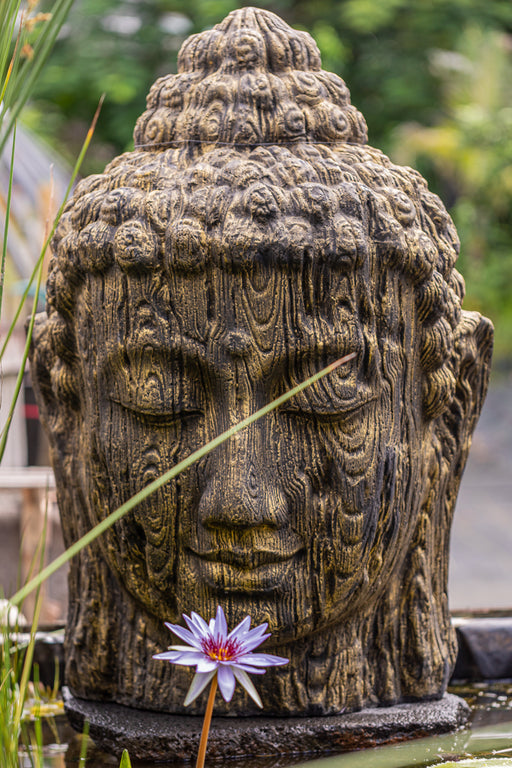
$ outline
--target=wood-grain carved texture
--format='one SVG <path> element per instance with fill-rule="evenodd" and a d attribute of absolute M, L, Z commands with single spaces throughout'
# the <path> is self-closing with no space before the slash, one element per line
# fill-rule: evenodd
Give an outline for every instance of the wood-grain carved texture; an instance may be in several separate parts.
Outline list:
<path fill-rule="evenodd" d="M 357 352 L 354 360 L 228 442 L 141 504 L 72 562 L 66 650 L 66 679 L 76 695 L 169 712 L 203 712 L 202 697 L 185 711 L 182 703 L 192 672 L 151 659 L 172 641 L 163 624 L 193 610 L 209 618 L 222 603 L 231 626 L 249 613 L 255 623 L 269 621 L 274 651 L 290 658 L 290 664 L 257 679 L 267 714 L 326 714 L 443 695 L 456 654 L 446 595 L 449 533 L 458 486 L 487 384 L 492 337 L 490 321 L 460 309 L 465 286 L 454 266 L 460 249 L 455 229 L 442 204 L 414 170 L 399 167 L 366 143 L 366 127 L 340 77 L 322 71 L 317 47 L 306 33 L 293 31 L 270 12 L 249 8 L 233 12 L 218 27 L 188 39 L 179 55 L 179 72 L 156 81 L 135 131 L 135 149 L 79 184 L 55 234 L 47 292 L 47 312 L 38 317 L 32 350 L 32 369 L 42 414 L 51 441 L 64 533 L 68 544 L 190 452 L 315 371 L 349 351 Z M 239 690 L 228 708 L 219 700 L 217 712 L 254 713 L 254 707 Z"/>

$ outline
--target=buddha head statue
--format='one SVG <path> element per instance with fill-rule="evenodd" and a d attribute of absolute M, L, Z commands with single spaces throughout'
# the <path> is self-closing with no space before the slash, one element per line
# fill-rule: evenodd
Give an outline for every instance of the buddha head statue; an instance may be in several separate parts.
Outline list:
<path fill-rule="evenodd" d="M 324 714 L 443 695 L 454 660 L 455 648 L 446 595 L 449 531 L 459 482 L 486 388 L 492 339 L 490 322 L 461 308 L 465 284 L 455 268 L 460 242 L 446 209 L 415 170 L 399 167 L 366 143 L 366 126 L 340 77 L 322 70 L 318 49 L 309 34 L 294 31 L 269 11 L 248 8 L 232 12 L 219 26 L 188 39 L 180 51 L 178 73 L 157 80 L 135 129 L 135 148 L 79 184 L 57 228 L 49 272 L 46 313 L 38 317 L 32 349 L 32 369 L 43 419 L 50 437 L 65 539 L 68 545 L 154 479 L 227 428 L 341 356 L 356 353 L 349 362 L 232 438 L 148 498 L 72 561 L 66 653 L 66 680 L 78 696 L 179 713 L 192 673 L 151 659 L 171 642 L 164 624 L 194 610 L 209 619 L 221 604 L 232 626 L 249 613 L 255 623 L 269 622 L 275 652 L 290 657 L 289 667 L 271 671 L 258 683 L 268 714 Z M 230 711 L 253 711 L 241 693 L 236 693 Z M 199 698 L 190 710 L 201 712 L 205 703 Z"/>

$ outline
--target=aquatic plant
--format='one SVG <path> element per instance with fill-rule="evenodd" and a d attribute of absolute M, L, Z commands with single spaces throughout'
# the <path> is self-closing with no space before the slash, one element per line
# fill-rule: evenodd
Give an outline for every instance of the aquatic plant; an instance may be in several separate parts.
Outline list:
<path fill-rule="evenodd" d="M 190 617 L 182 615 L 189 629 L 168 622 L 164 623 L 175 635 L 188 644 L 184 646 L 176 645 L 170 646 L 168 651 L 157 654 L 152 658 L 170 661 L 174 665 L 196 666 L 196 672 L 184 702 L 187 707 L 211 683 L 198 753 L 196 768 L 203 766 L 217 685 L 225 701 L 229 702 L 233 695 L 237 680 L 259 707 L 263 706 L 260 698 L 248 674 L 264 674 L 267 667 L 288 664 L 288 659 L 271 654 L 253 653 L 253 650 L 270 637 L 271 633 L 266 632 L 268 625 L 265 623 L 251 630 L 251 619 L 249 615 L 229 633 L 223 608 L 218 605 L 215 619 L 211 618 L 208 624 L 198 613 L 192 612 Z"/>

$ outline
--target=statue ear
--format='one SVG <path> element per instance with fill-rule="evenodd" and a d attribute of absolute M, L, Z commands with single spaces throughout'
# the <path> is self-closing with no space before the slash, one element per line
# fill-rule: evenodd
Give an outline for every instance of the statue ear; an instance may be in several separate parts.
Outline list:
<path fill-rule="evenodd" d="M 422 514 L 431 530 L 430 544 L 425 539 L 425 562 L 430 561 L 431 586 L 432 590 L 430 598 L 442 613 L 447 611 L 446 595 L 448 571 L 449 539 L 455 505 L 474 430 L 483 405 L 488 385 L 493 342 L 493 327 L 491 322 L 478 313 L 463 311 L 456 333 L 452 369 L 456 383 L 453 397 L 443 412 L 434 419 L 430 441 L 431 463 L 429 475 L 429 489 L 424 502 Z M 449 617 L 445 615 L 444 619 L 449 624 Z"/>
<path fill-rule="evenodd" d="M 434 429 L 438 436 L 443 450 L 443 458 L 449 465 L 449 487 L 446 492 L 455 499 L 471 443 L 471 438 L 481 411 L 487 390 L 489 380 L 493 341 L 493 327 L 491 322 L 478 313 L 463 311 L 461 321 L 458 327 L 455 345 L 454 373 L 456 381 L 454 396 L 448 406 L 434 421 Z"/>
<path fill-rule="evenodd" d="M 484 401 L 489 379 L 493 332 L 492 323 L 477 313 L 463 312 L 457 331 L 454 354 L 448 365 L 455 380 L 454 394 L 449 403 L 430 423 L 431 429 L 426 429 L 425 457 L 427 462 L 427 479 L 423 500 L 402 577 L 400 637 L 401 652 L 406 660 L 400 665 L 402 696 L 439 695 L 444 693 L 456 656 L 456 640 L 449 613 L 447 592 L 449 540 L 454 507 L 473 432 Z"/>
<path fill-rule="evenodd" d="M 79 406 L 72 367 L 56 350 L 55 335 L 55 323 L 43 312 L 36 315 L 30 350 L 30 364 L 32 381 L 41 419 L 49 438 L 52 450 L 53 463 L 74 451 L 79 415 Z"/>

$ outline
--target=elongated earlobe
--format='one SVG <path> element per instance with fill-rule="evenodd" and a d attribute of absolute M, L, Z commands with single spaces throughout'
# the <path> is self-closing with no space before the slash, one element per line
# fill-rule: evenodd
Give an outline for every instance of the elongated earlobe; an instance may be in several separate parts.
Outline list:
<path fill-rule="evenodd" d="M 455 340 L 455 353 L 450 363 L 456 382 L 454 394 L 449 404 L 432 423 L 432 430 L 426 430 L 428 445 L 425 456 L 428 461 L 428 483 L 401 581 L 403 591 L 402 595 L 399 645 L 401 654 L 408 662 L 400 664 L 401 676 L 400 685 L 402 696 L 415 697 L 444 694 L 456 657 L 456 642 L 450 616 L 447 590 L 449 545 L 450 533 L 455 504 L 474 429 L 482 408 L 488 384 L 493 337 L 492 322 L 476 313 L 463 311 Z M 430 688 L 421 689 L 419 679 L 429 684 Z"/>
<path fill-rule="evenodd" d="M 452 490 L 456 495 L 471 443 L 472 435 L 481 411 L 488 387 L 493 343 L 493 327 L 491 321 L 475 312 L 463 311 L 455 342 L 454 369 L 456 384 L 454 396 L 449 406 L 436 421 L 436 431 L 443 445 L 443 454 L 446 460 L 450 462 Z"/>

